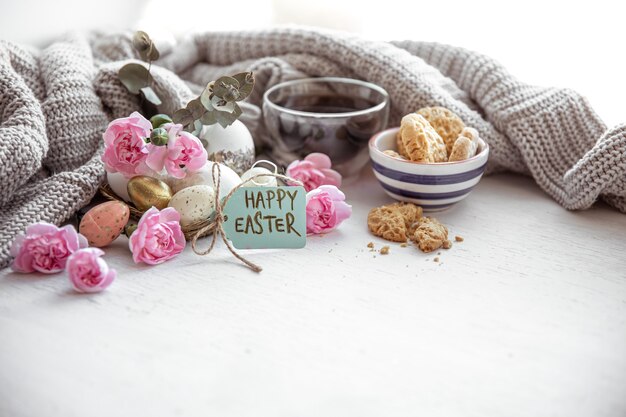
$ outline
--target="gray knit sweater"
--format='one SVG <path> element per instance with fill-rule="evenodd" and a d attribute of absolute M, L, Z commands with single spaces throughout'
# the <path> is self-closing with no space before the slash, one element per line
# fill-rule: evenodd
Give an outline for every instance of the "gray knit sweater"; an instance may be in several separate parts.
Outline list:
<path fill-rule="evenodd" d="M 532 176 L 543 190 L 567 209 L 585 209 L 600 198 L 622 212 L 626 212 L 626 124 L 608 130 L 583 97 L 570 90 L 534 87 L 516 80 L 494 60 L 474 52 L 446 45 L 410 41 L 389 43 L 372 42 L 342 33 L 290 28 L 265 31 L 199 34 L 171 51 L 165 51 L 153 69 L 159 95 L 164 102 L 159 111 L 169 113 L 183 105 L 209 81 L 217 76 L 250 69 L 257 75 L 257 86 L 248 103 L 260 106 L 262 91 L 283 80 L 307 76 L 345 76 L 368 80 L 384 87 L 391 94 L 391 125 L 398 124 L 400 117 L 423 106 L 442 105 L 454 111 L 468 124 L 476 128 L 491 147 L 489 172 L 508 170 Z M 117 70 L 135 56 L 130 44 L 130 35 L 97 35 L 87 38 L 72 34 L 40 51 L 6 42 L 0 44 L 0 268 L 10 261 L 9 248 L 14 236 L 31 223 L 42 220 L 58 224 L 66 221 L 93 197 L 105 173 L 100 158 L 102 150 L 102 133 L 110 119 L 126 116 L 140 107 L 137 97 L 128 93 L 116 78 Z M 244 120 L 252 129 L 259 144 L 272 145 L 258 117 L 248 116 Z"/>

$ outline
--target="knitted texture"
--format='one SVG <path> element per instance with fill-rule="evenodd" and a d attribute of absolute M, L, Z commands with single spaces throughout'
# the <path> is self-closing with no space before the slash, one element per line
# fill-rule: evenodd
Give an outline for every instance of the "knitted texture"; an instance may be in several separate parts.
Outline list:
<path fill-rule="evenodd" d="M 205 84 L 219 76 L 245 70 L 255 71 L 257 86 L 244 107 L 243 120 L 253 132 L 257 145 L 281 162 L 281 156 L 272 152 L 272 141 L 265 132 L 259 109 L 265 89 L 282 81 L 309 76 L 343 76 L 367 80 L 382 86 L 391 96 L 391 125 L 398 125 L 402 116 L 425 106 L 444 106 L 458 114 L 468 126 L 475 127 L 492 148 L 488 172 L 506 170 L 531 175 L 542 189 L 567 209 L 585 209 L 599 198 L 626 213 L 626 124 L 608 130 L 584 98 L 569 90 L 533 87 L 516 80 L 500 65 L 488 57 L 459 48 L 439 44 L 409 41 L 389 43 L 368 41 L 347 34 L 309 29 L 289 28 L 260 31 L 198 34 L 173 48 L 163 50 L 161 59 L 152 67 L 157 93 L 163 102 L 158 111 L 170 114 L 200 92 Z M 72 34 L 40 51 L 0 41 L 0 251 L 0 268 L 10 262 L 9 249 L 14 236 L 35 221 L 46 221 L 61 225 L 93 197 L 104 175 L 102 161 L 102 134 L 111 119 L 125 116 L 142 107 L 139 98 L 128 93 L 117 78 L 117 71 L 130 60 L 137 59 L 131 47 L 129 34 L 106 35 L 95 34 L 88 38 Z"/>

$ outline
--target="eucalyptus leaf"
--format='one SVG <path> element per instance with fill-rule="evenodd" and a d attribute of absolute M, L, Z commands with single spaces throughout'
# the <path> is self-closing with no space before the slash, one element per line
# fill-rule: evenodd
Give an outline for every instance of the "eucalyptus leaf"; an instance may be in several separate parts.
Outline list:
<path fill-rule="evenodd" d="M 143 58 L 147 61 L 155 61 L 159 59 L 160 55 L 160 54 L 153 42 L 149 51 L 146 55 L 146 58 Z"/>
<path fill-rule="evenodd" d="M 152 41 L 147 33 L 143 31 L 136 31 L 133 37 L 132 42 L 134 48 L 139 52 L 149 52 Z"/>
<path fill-rule="evenodd" d="M 240 96 L 238 101 L 242 100 L 248 97 L 251 93 L 253 91 L 255 80 L 254 74 L 251 72 L 246 72 L 242 73 L 239 73 L 233 76 L 240 84 L 239 91 Z"/>
<path fill-rule="evenodd" d="M 152 88 L 149 86 L 145 87 L 144 87 L 140 90 L 141 92 L 147 100 L 153 104 L 158 106 L 158 105 L 162 104 L 161 100 L 159 98 Z"/>
<path fill-rule="evenodd" d="M 147 33 L 143 31 L 137 31 L 133 37 L 133 46 L 143 60 L 149 62 L 153 61 L 158 59 L 160 55 L 156 47 L 151 39 Z"/>
<path fill-rule="evenodd" d="M 237 120 L 237 116 L 236 116 L 232 113 L 225 112 L 221 112 L 217 111 L 216 114 L 216 118 L 218 123 L 224 128 L 226 128 Z"/>
<path fill-rule="evenodd" d="M 206 111 L 206 110 L 203 104 L 199 98 L 195 98 L 197 99 L 192 100 L 188 103 L 186 107 L 188 111 L 190 111 L 191 114 L 194 120 L 200 118 Z"/>
<path fill-rule="evenodd" d="M 118 76 L 123 85 L 133 94 L 139 94 L 142 88 L 150 86 L 153 81 L 153 79 L 147 68 L 141 64 L 135 63 L 129 63 L 122 67 L 118 72 Z"/>
<path fill-rule="evenodd" d="M 213 87 L 213 92 L 216 96 L 221 97 L 225 96 L 231 91 L 231 87 L 238 90 L 239 88 L 239 83 L 234 77 L 224 76 L 217 79 Z"/>
<path fill-rule="evenodd" d="M 185 108 L 177 110 L 172 116 L 172 119 L 174 123 L 185 125 L 188 125 L 194 121 L 193 117 L 190 111 Z"/>
<path fill-rule="evenodd" d="M 212 106 L 213 106 L 216 111 L 225 112 L 231 113 L 233 111 L 234 107 L 237 104 L 234 102 L 227 102 L 219 97 L 218 96 L 214 96 L 211 101 Z"/>
<path fill-rule="evenodd" d="M 219 113 L 216 111 L 208 111 L 200 118 L 200 122 L 204 125 L 211 125 L 217 123 L 216 113 Z"/>

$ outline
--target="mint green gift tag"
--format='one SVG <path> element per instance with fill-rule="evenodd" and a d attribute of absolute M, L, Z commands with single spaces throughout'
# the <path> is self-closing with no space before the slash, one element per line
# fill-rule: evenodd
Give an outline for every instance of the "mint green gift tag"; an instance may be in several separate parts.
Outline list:
<path fill-rule="evenodd" d="M 227 202 L 223 210 L 224 216 L 223 229 L 227 237 L 237 249 L 297 248 L 303 248 L 306 243 L 306 192 L 302 186 L 286 186 L 282 187 L 241 187 L 234 192 Z"/>

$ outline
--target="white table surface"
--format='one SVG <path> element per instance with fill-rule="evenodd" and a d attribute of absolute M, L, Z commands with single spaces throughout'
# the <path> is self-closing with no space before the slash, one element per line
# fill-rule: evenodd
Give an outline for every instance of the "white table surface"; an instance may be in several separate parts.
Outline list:
<path fill-rule="evenodd" d="M 124 236 L 107 250 L 106 260 L 120 272 L 117 281 L 104 294 L 82 295 L 73 293 L 65 276 L 26 276 L 0 271 L 0 416 L 22 417 L 125 416 L 492 416 L 626 416 L 626 216 L 601 205 L 584 212 L 567 212 L 546 196 L 530 179 L 508 175 L 485 178 L 467 200 L 437 217 L 466 240 L 441 253 L 441 263 L 433 262 L 434 255 L 393 244 L 389 256 L 374 255 L 365 246 L 371 240 L 380 248 L 385 242 L 368 234 L 365 218 L 370 207 L 390 201 L 368 172 L 359 182 L 344 189 L 354 209 L 353 217 L 334 233 L 310 239 L 303 250 L 256 251 L 247 255 L 265 268 L 258 276 L 236 262 L 220 243 L 216 253 L 206 257 L 195 256 L 189 247 L 175 260 L 157 267 L 134 266 Z"/>

